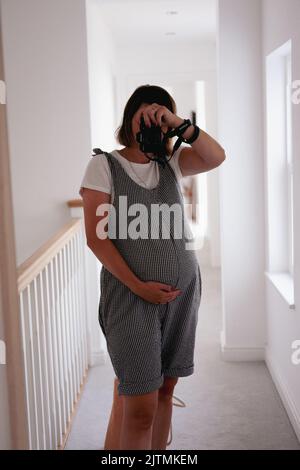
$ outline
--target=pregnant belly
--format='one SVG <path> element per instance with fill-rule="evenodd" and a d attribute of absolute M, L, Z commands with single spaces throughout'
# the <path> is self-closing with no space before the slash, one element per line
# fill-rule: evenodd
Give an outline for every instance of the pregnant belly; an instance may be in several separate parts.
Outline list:
<path fill-rule="evenodd" d="M 198 265 L 194 251 L 186 250 L 182 240 L 164 239 L 146 239 L 148 240 L 139 239 L 137 240 L 114 240 L 115 245 L 130 268 L 141 280 L 146 281 L 150 280 L 165 283 L 183 289 L 191 280 L 197 271 Z"/>

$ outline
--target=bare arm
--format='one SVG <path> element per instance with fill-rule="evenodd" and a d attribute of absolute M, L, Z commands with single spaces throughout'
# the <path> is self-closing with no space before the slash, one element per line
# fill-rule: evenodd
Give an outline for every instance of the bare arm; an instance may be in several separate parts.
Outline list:
<path fill-rule="evenodd" d="M 195 175 L 202 172 L 206 172 L 215 168 L 221 164 L 225 159 L 226 155 L 224 150 L 217 141 L 204 131 L 201 129 L 198 137 L 191 145 L 192 148 L 183 148 L 179 156 L 179 165 L 183 176 Z M 190 138 L 194 130 L 194 126 L 189 126 L 183 135 L 186 139 Z M 175 126 L 178 126 L 183 123 L 183 119 L 179 118 Z"/>
<path fill-rule="evenodd" d="M 179 289 L 173 291 L 172 287 L 165 284 L 150 281 L 146 282 L 139 279 L 130 268 L 112 241 L 107 237 L 103 239 L 98 238 L 96 231 L 97 223 L 107 216 L 107 212 L 100 216 L 96 216 L 96 209 L 101 204 L 109 204 L 111 198 L 110 194 L 95 190 L 84 188 L 82 194 L 84 210 L 84 216 L 86 236 L 88 246 L 99 260 L 105 267 L 110 272 L 131 290 L 136 294 L 149 301 L 155 303 L 164 303 L 173 300 L 180 293 Z"/>
<path fill-rule="evenodd" d="M 97 237 L 96 228 L 98 222 L 106 216 L 106 213 L 102 216 L 96 216 L 96 210 L 99 205 L 103 203 L 110 203 L 110 194 L 90 189 L 84 188 L 83 195 L 85 228 L 88 248 L 89 247 L 100 261 L 112 274 L 133 291 L 136 289 L 140 282 L 139 278 L 132 272 L 123 258 L 113 243 L 108 237 L 102 240 Z"/>

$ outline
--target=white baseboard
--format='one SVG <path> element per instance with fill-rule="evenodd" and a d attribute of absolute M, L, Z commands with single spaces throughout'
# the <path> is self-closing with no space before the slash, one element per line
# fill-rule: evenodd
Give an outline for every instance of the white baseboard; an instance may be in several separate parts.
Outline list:
<path fill-rule="evenodd" d="M 265 360 L 273 381 L 279 394 L 289 418 L 300 443 L 300 410 L 298 410 L 293 399 L 290 394 L 286 385 L 283 379 L 269 353 L 268 349 L 266 347 Z"/>
<path fill-rule="evenodd" d="M 224 337 L 224 333 L 222 330 L 220 333 L 220 339 L 222 358 L 225 361 L 235 361 L 239 362 L 254 361 L 264 361 L 265 357 L 265 347 L 248 347 L 230 346 L 226 345 Z"/>

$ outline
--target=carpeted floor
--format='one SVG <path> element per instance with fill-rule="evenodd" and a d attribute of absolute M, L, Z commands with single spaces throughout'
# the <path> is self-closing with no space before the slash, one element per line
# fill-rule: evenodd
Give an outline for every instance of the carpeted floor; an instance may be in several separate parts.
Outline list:
<path fill-rule="evenodd" d="M 185 402 L 186 407 L 173 406 L 172 426 L 173 430 L 173 440 L 167 449 L 186 450 L 233 449 L 237 450 L 256 449 L 300 449 L 300 444 L 297 439 L 284 408 L 264 362 L 248 363 L 230 363 L 222 361 L 220 353 L 219 334 L 221 327 L 221 299 L 220 270 L 201 267 L 203 294 L 199 314 L 195 355 L 195 371 L 192 376 L 180 378 L 173 394 Z M 67 442 L 66 449 L 103 449 L 104 440 L 112 403 L 114 372 L 108 357 L 107 364 L 92 368 Z"/>

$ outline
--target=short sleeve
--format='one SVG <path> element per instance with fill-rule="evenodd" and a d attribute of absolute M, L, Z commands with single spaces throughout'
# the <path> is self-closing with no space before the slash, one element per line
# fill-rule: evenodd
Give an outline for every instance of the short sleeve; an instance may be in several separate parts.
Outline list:
<path fill-rule="evenodd" d="M 188 147 L 188 145 L 181 144 L 177 150 L 174 153 L 172 157 L 169 161 L 169 163 L 174 171 L 178 181 L 182 179 L 183 177 L 179 164 L 179 157 L 182 150 L 184 148 Z"/>
<path fill-rule="evenodd" d="M 80 186 L 79 193 L 81 196 L 81 191 L 83 187 L 100 191 L 111 194 L 112 190 L 111 185 L 112 185 L 111 178 L 111 174 L 108 162 L 106 156 L 102 154 L 92 156 L 88 163 Z"/>

